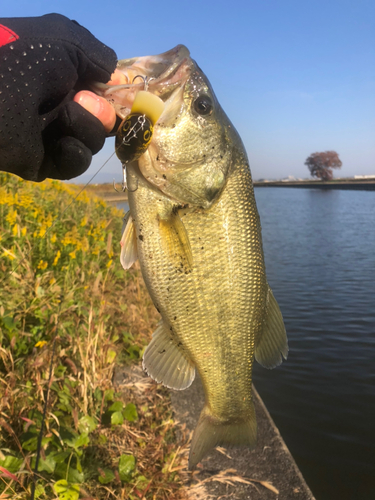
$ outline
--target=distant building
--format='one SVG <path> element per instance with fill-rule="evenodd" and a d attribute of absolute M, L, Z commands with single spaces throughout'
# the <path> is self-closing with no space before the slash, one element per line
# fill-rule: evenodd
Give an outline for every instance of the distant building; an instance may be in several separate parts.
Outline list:
<path fill-rule="evenodd" d="M 281 179 L 281 182 L 287 182 L 294 181 L 297 179 L 294 176 L 290 175 L 288 177 Z"/>

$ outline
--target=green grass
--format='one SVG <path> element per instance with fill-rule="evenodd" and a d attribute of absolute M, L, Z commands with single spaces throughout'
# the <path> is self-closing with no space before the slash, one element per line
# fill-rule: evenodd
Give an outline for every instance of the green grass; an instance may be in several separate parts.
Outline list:
<path fill-rule="evenodd" d="M 118 364 L 133 366 L 138 363 L 156 325 L 158 316 L 147 294 L 138 267 L 130 272 L 124 272 L 119 263 L 119 243 L 123 212 L 108 206 L 100 199 L 83 193 L 75 200 L 79 188 L 55 181 L 47 181 L 42 184 L 26 183 L 6 174 L 0 175 L 0 499 L 29 499 L 30 495 L 47 388 L 49 393 L 35 498 L 59 500 L 136 498 L 159 499 L 184 498 L 180 473 L 183 453 L 177 455 L 171 409 L 167 393 L 146 379 L 117 388 L 112 382 L 114 371 Z M 53 346 L 52 380 L 49 385 L 49 375 Z"/>

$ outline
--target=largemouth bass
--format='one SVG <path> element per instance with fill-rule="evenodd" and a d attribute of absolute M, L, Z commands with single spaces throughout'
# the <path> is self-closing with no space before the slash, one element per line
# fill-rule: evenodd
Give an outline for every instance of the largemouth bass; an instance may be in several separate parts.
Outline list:
<path fill-rule="evenodd" d="M 144 86 L 140 80 L 133 80 L 135 75 L 149 78 L 148 91 L 160 97 L 165 102 L 165 109 L 155 126 L 150 146 L 140 159 L 127 165 L 127 179 L 130 213 L 123 237 L 123 264 L 128 267 L 138 256 L 144 280 L 154 304 L 162 318 L 144 355 L 143 368 L 152 378 L 170 388 L 178 390 L 187 388 L 192 382 L 197 369 L 202 381 L 206 400 L 192 439 L 188 468 L 193 469 L 216 445 L 255 447 L 257 430 L 252 394 L 252 370 L 254 357 L 263 367 L 272 368 L 280 364 L 288 351 L 286 334 L 281 313 L 266 279 L 259 215 L 257 211 L 248 159 L 241 139 L 219 104 L 208 80 L 184 46 L 179 46 L 164 54 L 121 61 L 118 67 L 128 77 L 129 85 L 96 90 L 115 104 L 119 115 L 124 117 L 129 113 L 136 92 Z"/>

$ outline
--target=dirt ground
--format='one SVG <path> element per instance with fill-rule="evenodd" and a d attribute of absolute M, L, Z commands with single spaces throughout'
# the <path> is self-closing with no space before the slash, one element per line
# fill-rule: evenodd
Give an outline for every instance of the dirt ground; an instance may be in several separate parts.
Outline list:
<path fill-rule="evenodd" d="M 263 403 L 255 390 L 255 404 L 258 426 L 258 444 L 254 450 L 242 449 L 216 450 L 207 458 L 202 461 L 196 473 L 187 475 L 187 496 L 193 500 L 223 499 L 238 500 L 314 500 L 313 496 Z M 203 389 L 200 380 L 196 380 L 189 389 L 182 391 L 172 391 L 172 404 L 178 420 L 186 425 L 189 430 L 194 429 L 204 402 Z"/>

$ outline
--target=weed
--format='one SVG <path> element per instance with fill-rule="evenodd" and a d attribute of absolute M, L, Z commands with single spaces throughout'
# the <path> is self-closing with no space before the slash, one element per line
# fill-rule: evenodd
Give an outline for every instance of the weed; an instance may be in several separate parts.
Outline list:
<path fill-rule="evenodd" d="M 75 186 L 50 180 L 38 185 L 23 182 L 7 174 L 0 175 L 0 498 L 29 499 L 34 476 L 39 436 L 44 422 L 35 498 L 60 500 L 136 498 L 159 499 L 184 498 L 179 473 L 179 461 L 183 454 L 175 454 L 174 426 L 167 393 L 139 376 L 138 382 L 113 387 L 112 381 L 115 367 L 120 363 L 134 367 L 139 361 L 158 319 L 144 286 L 138 266 L 132 272 L 124 272 L 118 263 L 119 248 L 113 245 L 114 236 L 119 240 L 122 222 L 122 212 L 108 206 L 101 200 L 83 193 L 74 201 L 78 191 Z M 48 372 L 54 346 L 52 378 Z M 43 413 L 48 387 L 49 393 L 44 420 Z"/>

